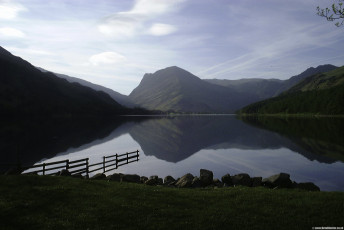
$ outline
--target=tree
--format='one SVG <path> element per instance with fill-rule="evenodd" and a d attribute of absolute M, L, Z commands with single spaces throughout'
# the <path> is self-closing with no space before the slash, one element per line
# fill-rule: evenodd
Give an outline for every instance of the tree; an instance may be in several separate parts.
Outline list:
<path fill-rule="evenodd" d="M 334 24 L 338 27 L 344 25 L 344 11 L 343 4 L 344 0 L 337 0 L 338 2 L 339 3 L 335 3 L 329 8 L 323 9 L 318 6 L 317 9 L 317 15 L 324 17 L 329 21 L 338 21 Z"/>

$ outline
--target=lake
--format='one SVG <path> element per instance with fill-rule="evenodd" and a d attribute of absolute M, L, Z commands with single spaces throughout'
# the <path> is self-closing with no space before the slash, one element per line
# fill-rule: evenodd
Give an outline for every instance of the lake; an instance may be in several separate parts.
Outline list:
<path fill-rule="evenodd" d="M 28 157 L 25 151 L 35 151 L 29 148 L 41 144 L 40 152 L 46 152 L 36 157 L 35 163 L 56 161 L 67 159 L 74 160 L 89 157 L 91 164 L 100 162 L 103 156 L 140 150 L 140 161 L 119 167 L 116 171 L 109 172 L 109 174 L 116 172 L 146 176 L 156 175 L 163 177 L 170 175 L 177 178 L 187 173 L 198 175 L 201 168 L 205 168 L 214 172 L 214 177 L 219 179 L 226 174 L 248 173 L 251 177 L 258 176 L 267 177 L 280 172 L 291 174 L 291 180 L 298 182 L 313 182 L 325 191 L 344 191 L 344 119 L 338 118 L 258 118 L 254 117 L 238 118 L 233 115 L 200 115 L 198 116 L 134 117 L 108 126 L 83 128 L 78 133 L 74 132 L 77 128 L 63 134 L 63 129 L 42 143 L 39 139 L 28 135 L 24 138 L 19 151 L 22 155 Z M 47 136 L 48 131 L 39 131 L 41 139 Z M 9 148 L 8 141 L 0 144 L 5 145 Z"/>

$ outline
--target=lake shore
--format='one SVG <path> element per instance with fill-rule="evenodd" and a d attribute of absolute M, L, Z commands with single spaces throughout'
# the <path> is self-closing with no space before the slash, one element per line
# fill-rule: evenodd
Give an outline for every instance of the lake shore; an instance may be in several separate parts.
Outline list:
<path fill-rule="evenodd" d="M 344 226 L 342 215 L 343 192 L 313 192 L 285 189 L 273 190 L 262 187 L 249 188 L 244 186 L 230 187 L 218 189 L 212 187 L 191 189 L 182 189 L 158 186 L 148 186 L 141 184 L 130 183 L 110 182 L 103 180 L 82 180 L 70 177 L 34 176 L 7 176 L 1 175 L 0 180 L 1 208 L 0 217 L 3 229 L 123 229 L 174 229 L 178 228 L 199 229 L 221 229 L 225 228 L 238 229 L 310 229 L 317 226 Z"/>

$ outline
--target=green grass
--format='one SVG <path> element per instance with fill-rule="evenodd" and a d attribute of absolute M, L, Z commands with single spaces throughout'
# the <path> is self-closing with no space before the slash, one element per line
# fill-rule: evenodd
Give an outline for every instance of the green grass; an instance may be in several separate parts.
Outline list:
<path fill-rule="evenodd" d="M 344 226 L 344 194 L 340 192 L 310 192 L 295 190 L 271 190 L 263 188 L 250 188 L 242 187 L 215 189 L 183 189 L 159 187 L 150 187 L 145 185 L 113 182 L 84 180 L 73 178 L 33 176 L 0 176 L 0 229 L 310 229 L 314 226 Z"/>

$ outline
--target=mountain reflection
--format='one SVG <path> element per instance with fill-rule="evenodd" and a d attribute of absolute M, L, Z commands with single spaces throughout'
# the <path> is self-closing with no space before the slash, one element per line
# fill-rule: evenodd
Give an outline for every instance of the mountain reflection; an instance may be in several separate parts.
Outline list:
<path fill-rule="evenodd" d="M 0 165 L 9 163 L 13 164 L 18 163 L 26 165 L 32 164 L 45 158 L 49 158 L 59 155 L 66 155 L 73 152 L 85 150 L 93 146 L 105 143 L 125 134 L 128 134 L 139 144 L 146 155 L 154 156 L 159 159 L 170 162 L 179 162 L 204 149 L 212 150 L 229 149 L 257 150 L 286 148 L 307 158 L 307 159 L 325 163 L 344 162 L 344 135 L 344 119 L 302 119 L 258 118 L 248 117 L 238 119 L 234 116 L 220 116 L 186 116 L 152 117 L 128 117 L 109 122 L 71 121 L 7 122 L 0 123 Z M 133 148 L 138 146 L 128 146 L 128 150 Z"/>
<path fill-rule="evenodd" d="M 315 160 L 326 163 L 332 163 L 338 160 L 342 160 L 342 146 L 338 146 L 326 145 L 328 142 L 322 138 L 318 144 L 317 140 L 313 140 L 312 145 L 304 145 L 301 138 L 292 135 L 286 136 L 280 134 L 279 130 L 273 130 L 268 128 L 264 128 L 262 124 L 258 125 L 252 122 L 244 122 L 232 116 L 177 116 L 158 119 L 151 119 L 131 127 L 129 132 L 133 139 L 139 143 L 146 155 L 152 155 L 160 159 L 171 162 L 178 162 L 183 160 L 203 149 L 229 149 L 231 148 L 257 150 L 287 148 L 302 155 L 310 160 Z M 335 153 L 339 156 L 323 154 L 323 151 L 329 151 L 332 147 L 336 147 L 340 149 Z M 327 148 L 322 151 L 320 150 L 325 144 Z"/>

